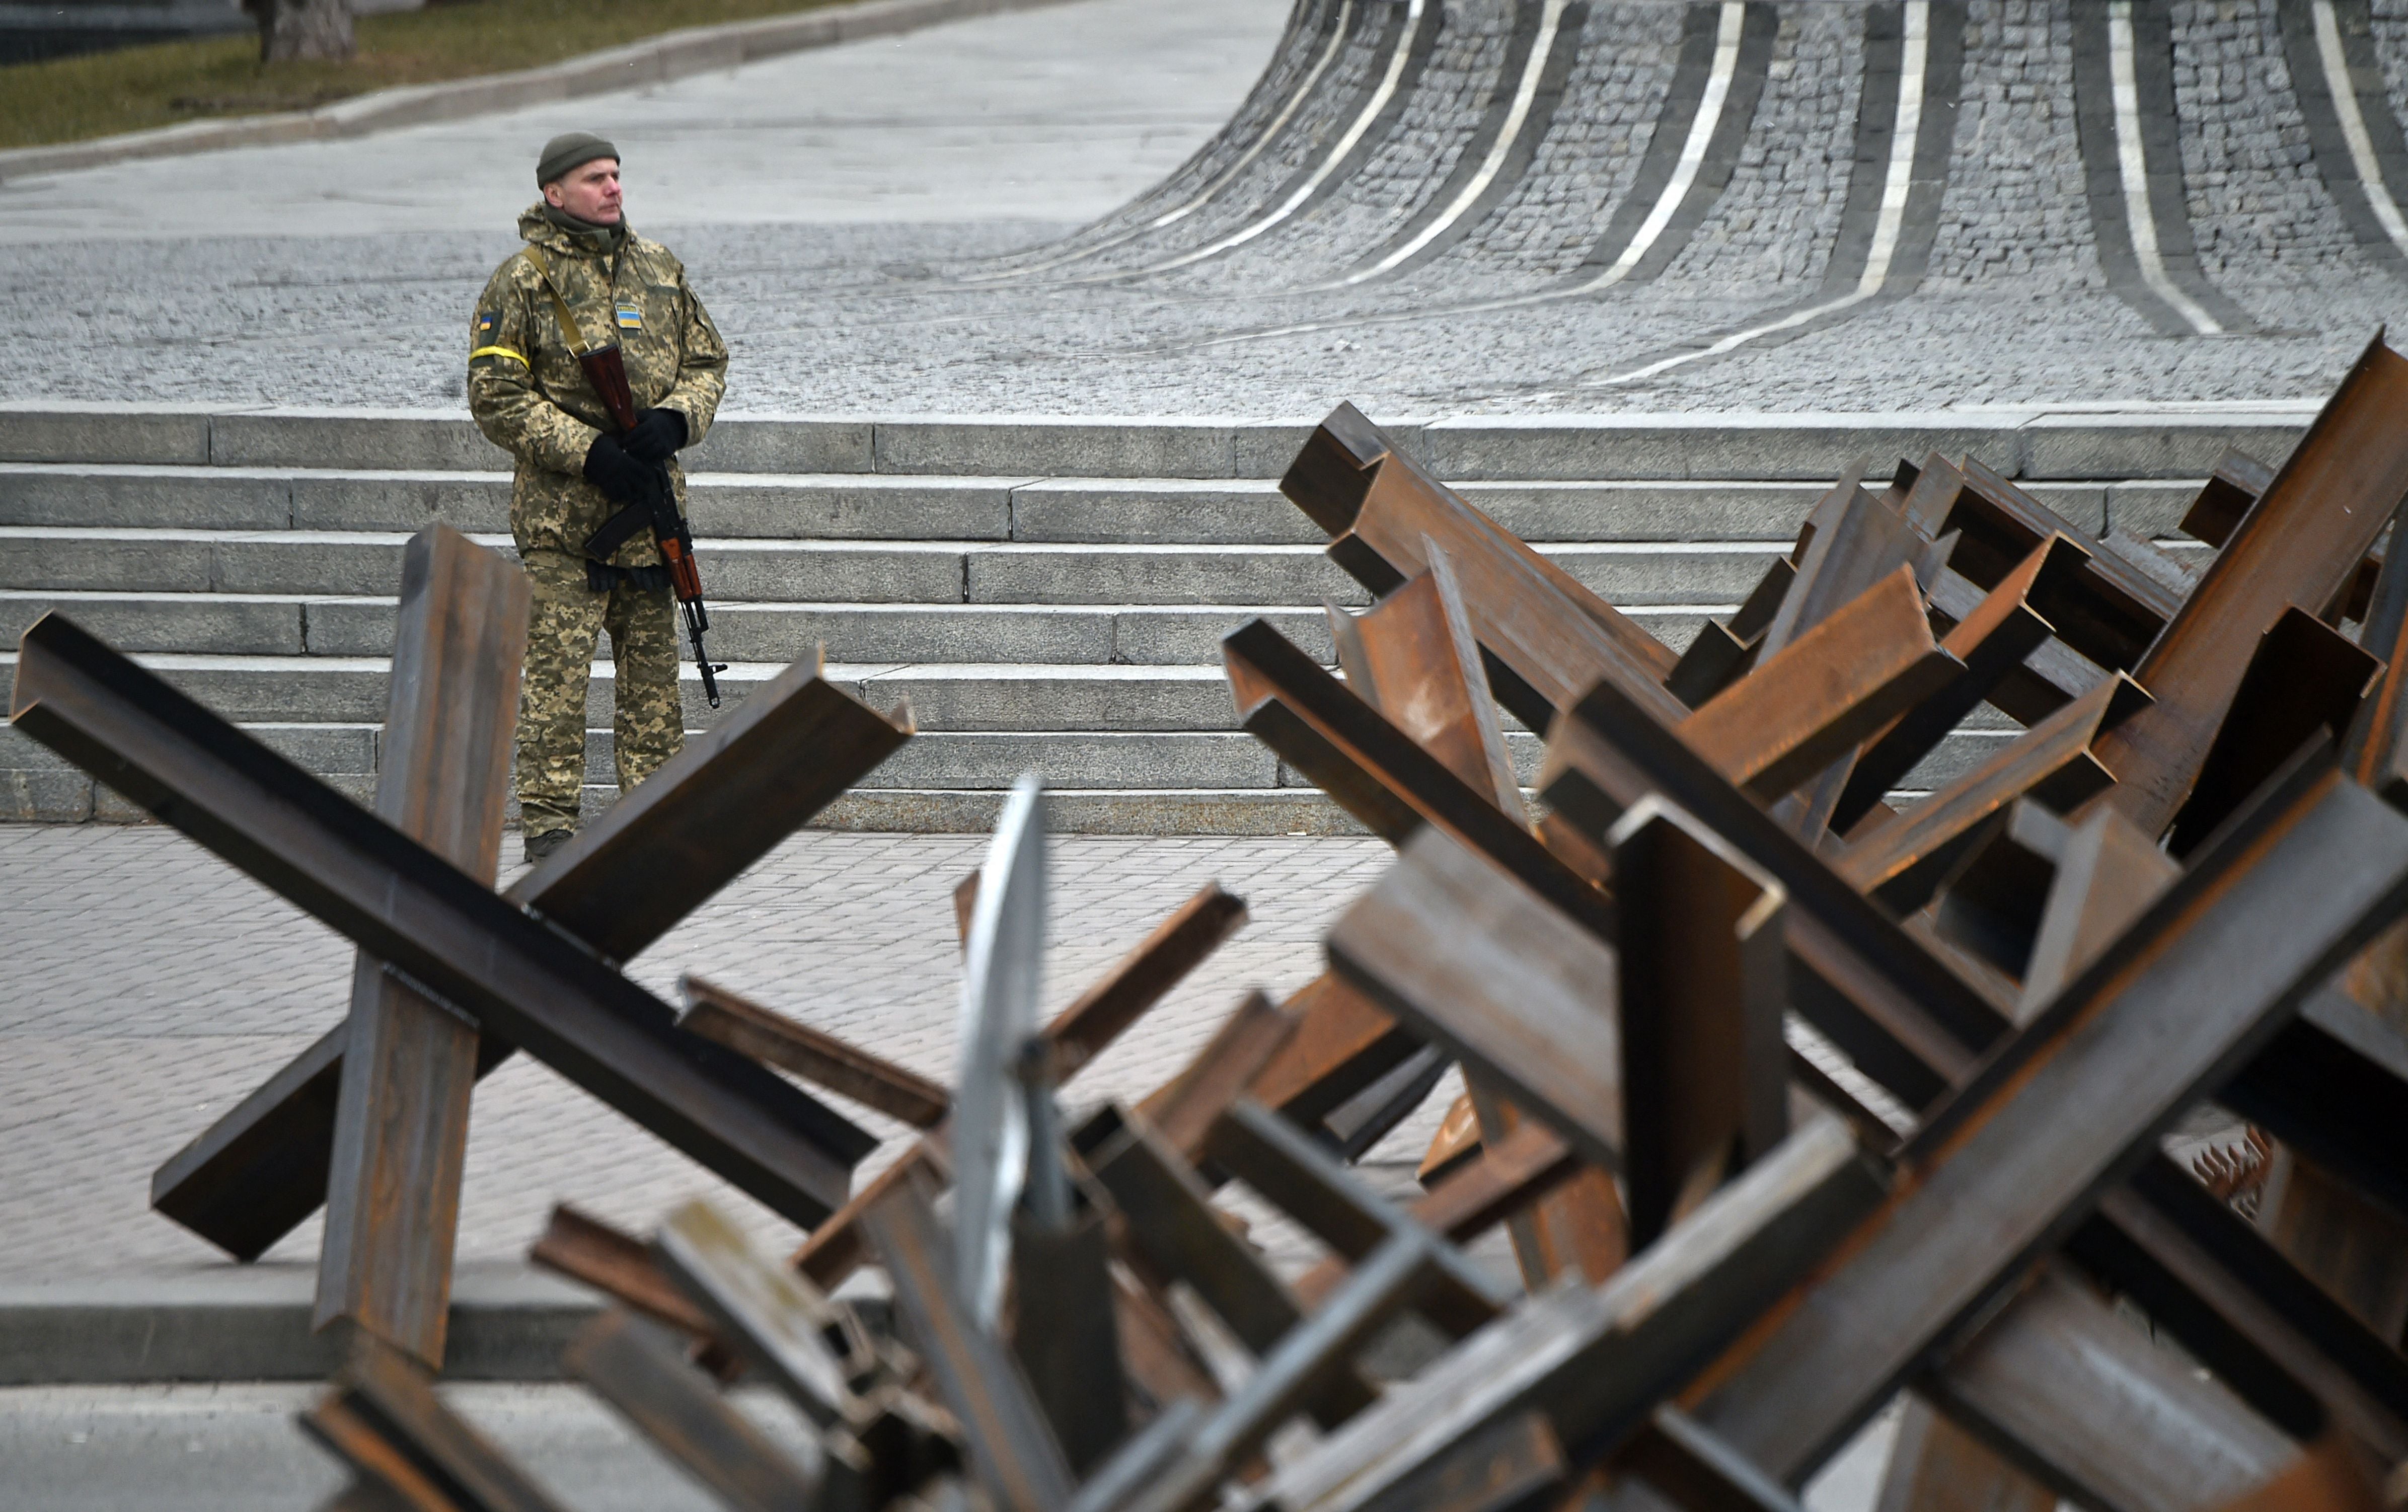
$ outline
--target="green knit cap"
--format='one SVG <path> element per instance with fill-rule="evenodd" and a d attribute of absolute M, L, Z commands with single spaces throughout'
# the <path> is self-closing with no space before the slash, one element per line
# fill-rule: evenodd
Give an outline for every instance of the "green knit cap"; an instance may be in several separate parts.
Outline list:
<path fill-rule="evenodd" d="M 543 148 L 537 170 L 537 183 L 539 188 L 558 180 L 576 168 L 597 159 L 619 160 L 619 151 L 610 142 L 592 133 L 573 132 L 554 136 Z"/>

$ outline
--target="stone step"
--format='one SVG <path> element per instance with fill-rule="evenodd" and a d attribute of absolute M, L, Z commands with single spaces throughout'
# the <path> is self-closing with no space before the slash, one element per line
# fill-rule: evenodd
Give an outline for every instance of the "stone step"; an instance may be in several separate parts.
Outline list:
<path fill-rule="evenodd" d="M 2110 411 L 2004 406 L 1927 412 L 1828 414 L 1756 412 L 1373 418 L 1439 476 L 1461 479 L 1741 478 L 1828 481 L 1868 452 L 1882 471 L 1893 457 L 1970 452 L 2005 476 L 2074 480 L 2204 477 L 2228 443 L 2278 464 L 2315 414 L 2314 403 L 2135 406 Z M 708 471 L 1115 478 L 1261 478 L 1283 474 L 1317 419 L 969 417 L 864 417 L 727 414 L 692 452 L 695 466 Z M 0 404 L 0 461 L 125 463 L 244 467 L 336 466 L 471 471 L 494 467 L 498 454 L 460 410 L 375 410 L 223 406 L 170 407 L 22 400 Z"/>
<path fill-rule="evenodd" d="M 914 539 L 1132 544 L 1323 544 L 1326 537 L 1267 479 L 950 478 L 838 474 L 789 475 L 697 472 L 689 476 L 689 506 L 696 534 L 706 544 L 730 538 Z M 438 521 L 468 532 L 507 533 L 509 488 L 508 472 L 227 468 L 64 464 L 0 464 L 0 524 L 190 529 L 411 532 Z M 1464 496 L 1526 541 L 1748 540 L 1791 537 L 1822 484 L 1729 480 L 1462 482 Z M 2076 523 L 2098 534 L 2116 524 L 2150 536 L 2172 531 L 2200 484 L 2188 480 L 2029 484 L 2031 491 Z"/>
<path fill-rule="evenodd" d="M 1228 606 L 1137 606 L 799 604 L 735 603 L 712 606 L 709 641 L 713 656 L 738 662 L 785 663 L 822 652 L 836 663 L 1005 662 L 1153 665 L 1220 664 L 1220 638 L 1252 618 L 1265 618 L 1326 665 L 1335 663 L 1326 613 L 1319 607 Z M 42 614 L 56 609 L 120 650 L 247 656 L 386 656 L 391 652 L 397 602 L 392 597 L 0 590 L 0 640 L 13 642 Z M 1685 647 L 1708 615 L 1728 605 L 1634 607 L 1631 617 L 1670 646 Z"/>
<path fill-rule="evenodd" d="M 1369 602 L 1364 589 L 1310 545 L 1151 545 L 921 541 L 735 540 L 716 542 L 700 557 L 711 602 L 1134 605 L 1183 606 Z M 0 590 L 376 595 L 397 584 L 406 535 L 398 532 L 219 531 L 64 526 L 0 526 Z M 1788 541 L 1630 542 L 1545 545 L 1541 550 L 1610 602 L 1637 606 L 1730 604 L 1744 596 Z M 477 535 L 479 542 L 508 551 L 507 536 Z"/>
<path fill-rule="evenodd" d="M 1307 785 L 1258 741 L 1238 729 L 1226 680 L 1216 668 L 1029 667 L 960 664 L 889 667 L 829 666 L 828 678 L 877 708 L 908 705 L 920 733 L 860 785 L 868 788 L 985 790 L 1007 787 L 1025 770 L 1040 770 L 1054 785 L 1070 788 L 1199 788 L 1242 790 Z M 137 657 L 169 683 L 259 736 L 308 771 L 369 780 L 378 768 L 378 731 L 389 674 L 382 659 L 216 658 L 170 654 Z M 1947 781 L 2014 728 L 1991 715 L 1951 735 L 1904 784 L 1920 789 Z M 595 667 L 587 709 L 589 781 L 611 781 L 610 667 Z M 12 726 L 0 726 L 0 770 L 64 772 L 69 763 Z M 721 678 L 724 712 L 780 669 L 761 663 L 732 665 Z M 1541 742 L 1518 725 L 1507 731 L 1508 744 L 1525 784 L 1535 781 Z M 688 729 L 700 731 L 718 717 L 704 702 L 697 678 L 681 681 Z M 0 680 L 13 687 L 15 654 L 0 655 Z"/>

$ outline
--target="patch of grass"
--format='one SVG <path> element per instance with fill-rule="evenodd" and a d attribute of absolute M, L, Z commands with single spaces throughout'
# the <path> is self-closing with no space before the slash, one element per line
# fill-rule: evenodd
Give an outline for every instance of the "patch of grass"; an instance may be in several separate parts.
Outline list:
<path fill-rule="evenodd" d="M 356 21 L 357 55 L 347 63 L 259 62 L 256 35 L 236 35 L 0 66 L 0 149 L 58 143 L 159 127 L 207 117 L 302 109 L 385 87 L 439 81 L 540 65 L 673 30 L 819 8 L 834 0 L 462 0 L 413 11 L 362 17 Z"/>

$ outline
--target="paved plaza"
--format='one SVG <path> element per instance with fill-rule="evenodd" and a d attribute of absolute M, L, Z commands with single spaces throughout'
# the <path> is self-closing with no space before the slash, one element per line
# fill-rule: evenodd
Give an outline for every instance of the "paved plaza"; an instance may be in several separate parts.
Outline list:
<path fill-rule="evenodd" d="M 223 1264 L 213 1248 L 147 1209 L 150 1171 L 342 1017 L 352 966 L 349 944 L 165 827 L 0 827 L 0 950 L 11 984 L 0 1027 L 0 1280 L 82 1278 L 98 1270 L 158 1272 Z M 983 837 L 802 832 L 633 963 L 632 976 L 673 1002 L 679 975 L 690 971 L 950 1082 L 960 981 L 950 892 L 981 860 Z M 1046 1003 L 1058 1007 L 1201 885 L 1216 879 L 1253 906 L 1250 924 L 1069 1090 L 1082 1104 L 1145 1092 L 1172 1072 L 1249 988 L 1283 995 L 1320 971 L 1322 930 L 1386 863 L 1383 844 L 1354 840 L 1061 837 L 1054 841 Z M 692 1194 L 712 1195 L 789 1245 L 769 1214 L 523 1056 L 481 1084 L 476 1098 L 458 1254 L 466 1265 L 520 1258 L 555 1201 L 570 1201 L 638 1228 Z M 320 1229 L 314 1220 L 264 1257 L 268 1265 L 313 1265 Z M 892 1137 L 901 1125 L 848 1105 L 864 1125 Z M 1408 1171 L 1420 1148 L 1403 1129 L 1394 1138 Z M 900 1147 L 892 1140 L 864 1169 L 882 1165 Z"/>
<path fill-rule="evenodd" d="M 2067 231 L 2084 183 L 2068 107 L 2046 104 L 2063 60 L 1995 24 L 1971 38 L 1958 156 L 1929 273 L 1910 298 L 1887 292 L 1838 321 L 1628 383 L 1606 380 L 1648 354 L 1681 350 L 1808 299 L 1827 278 L 1854 115 L 1856 7 L 1788 8 L 1749 141 L 1718 204 L 1660 276 L 1525 304 L 1587 245 L 1668 85 L 1640 65 L 1673 7 L 1628 7 L 1627 45 L 1597 45 L 1575 137 L 1630 141 L 1622 155 L 1534 169 L 1544 248 L 1487 247 L 1354 286 L 1332 279 L 1399 224 L 1440 160 L 1433 121 L 1478 117 L 1498 41 L 1468 33 L 1431 66 L 1398 143 L 1359 185 L 1362 203 L 1312 210 L 1226 257 L 1156 275 L 1078 264 L 986 282 L 999 257 L 1051 242 L 1137 198 L 1184 163 L 1243 153 L 1243 136 L 1215 136 L 1279 50 L 1284 0 L 1082 0 L 767 61 L 645 89 L 349 140 L 221 151 L 0 183 L 0 323 L 13 337 L 0 396 L 459 408 L 467 304 L 512 240 L 536 143 L 572 125 L 611 133 L 625 151 L 631 221 L 682 255 L 733 349 L 728 412 L 1197 414 L 1309 418 L 1349 397 L 1378 417 L 1719 408 L 1862 411 L 2034 403 L 2108 411 L 2138 404 L 2289 401 L 2329 392 L 2376 324 L 2408 316 L 2408 281 L 2348 243 L 2331 203 L 2307 180 L 2296 123 L 2243 121 L 2272 77 L 2257 52 L 2215 64 L 2249 89 L 2212 107 L 2253 166 L 2196 176 L 2202 256 L 2250 319 L 2213 336 L 2156 331 L 2101 278 L 2086 236 Z M 2261 16 L 2232 47 L 2263 48 Z"/>

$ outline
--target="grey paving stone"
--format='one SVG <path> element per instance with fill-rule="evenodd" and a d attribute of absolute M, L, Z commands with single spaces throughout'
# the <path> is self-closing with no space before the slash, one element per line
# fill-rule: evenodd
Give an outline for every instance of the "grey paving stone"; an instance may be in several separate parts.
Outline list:
<path fill-rule="evenodd" d="M 703 439 L 683 454 L 682 462 L 691 469 L 748 473 L 865 473 L 874 470 L 870 421 L 824 418 L 811 415 L 731 414 L 721 417 Z"/>
<path fill-rule="evenodd" d="M 2203 478 L 2211 471 L 2226 446 L 2237 446 L 2276 467 L 2286 458 L 2306 428 L 2306 420 L 2235 416 L 2215 435 L 2198 428 L 2171 426 L 2144 418 L 2040 416 L 2025 427 L 2023 470 L 2036 477 L 2072 478 Z"/>
<path fill-rule="evenodd" d="M 398 606 L 397 597 L 365 595 L 347 597 L 311 597 L 300 605 L 305 648 L 310 655 L 342 657 L 387 657 L 391 654 Z"/>
<path fill-rule="evenodd" d="M 0 587 L 25 590 L 92 590 L 123 592 L 207 592 L 215 588 L 213 542 L 201 536 L 155 537 L 136 543 L 120 535 L 0 526 Z"/>
<path fill-rule="evenodd" d="M 119 649 L 128 651 L 186 651 L 221 654 L 294 655 L 303 649 L 304 606 L 296 599 L 189 593 L 118 594 L 48 592 L 37 590 L 0 590 L 0 637 L 12 644 L 41 615 L 55 610 Z"/>
<path fill-rule="evenodd" d="M 208 464 L 210 407 L 185 407 L 128 415 L 110 406 L 93 407 L 64 401 L 25 397 L 0 401 L 0 460 L 12 462 L 90 461 L 165 464 Z"/>
<path fill-rule="evenodd" d="M 0 820 L 53 824 L 79 824 L 93 815 L 93 781 L 79 772 L 39 770 L 0 766 Z"/>
<path fill-rule="evenodd" d="M 922 732 L 1096 730 L 1126 732 L 1235 730 L 1235 720 L 1226 682 L 1217 665 L 1170 667 L 936 665 L 923 664 L 864 679 L 864 698 L 877 707 L 890 706 L 897 698 L 908 698 Z"/>
<path fill-rule="evenodd" d="M 824 646 L 829 661 L 850 663 L 893 662 L 952 663 L 993 660 L 1018 663 L 1100 663 L 1114 659 L 1113 613 L 1098 606 L 799 604 L 733 603 L 712 606 L 710 644 L 714 654 L 747 661 L 780 662 L 798 659 Z"/>
<path fill-rule="evenodd" d="M 0 465 L 0 524 L 280 529 L 293 524 L 292 480 L 287 474 L 258 470 L 68 464 Z"/>
<path fill-rule="evenodd" d="M 1224 791 L 1065 790 L 1048 792 L 1046 818 L 1056 834 L 1130 835 L 1363 835 L 1362 826 L 1319 792 L 1295 790 Z M 854 790 L 814 819 L 814 828 L 929 834 L 972 834 L 993 830 L 1006 795 L 998 791 L 924 790 Z"/>
<path fill-rule="evenodd" d="M 1024 772 L 1036 771 L 1050 784 L 1070 789 L 1266 789 L 1275 786 L 1276 758 L 1253 736 L 1236 734 L 1128 734 L 1076 731 L 1037 734 L 939 733 L 914 737 L 859 786 L 866 788 L 1008 789 Z"/>
<path fill-rule="evenodd" d="M 1617 605 L 1730 605 L 1742 600 L 1774 559 L 1788 552 L 1789 541 L 1756 543 L 1616 543 L 1609 545 L 1557 545 L 1545 548 L 1545 554 L 1608 602 Z"/>
<path fill-rule="evenodd" d="M 246 593 L 373 594 L 394 592 L 399 584 L 406 537 L 397 534 L 336 533 L 315 535 L 294 532 L 224 535 L 211 545 L 211 586 L 222 592 Z"/>
<path fill-rule="evenodd" d="M 1448 419 L 1425 428 L 1425 464 L 1447 478 L 1469 479 L 1720 479 L 1829 481 L 1867 452 L 1876 459 L 1970 452 L 2009 477 L 2027 471 L 2016 429 L 1940 415 L 1858 415 L 1843 430 L 1784 414 L 1706 414 L 1682 416 L 1613 414 Z M 2089 477 L 2096 473 L 2033 470 L 2051 477 Z M 2128 467 L 2115 476 L 2145 476 L 2147 469 Z"/>
<path fill-rule="evenodd" d="M 708 583 L 712 597 L 732 600 L 876 603 L 961 603 L 964 598 L 964 549 L 948 543 L 880 543 L 724 540 L 712 541 L 707 561 Z"/>
<path fill-rule="evenodd" d="M 258 1508 L 316 1505 L 340 1493 L 350 1477 L 342 1463 L 295 1430 L 294 1418 L 323 1395 L 323 1387 L 293 1383 L 31 1387 L 0 1391 L 0 1452 L 10 1465 L 9 1488 L 22 1505 L 64 1512 L 95 1512 L 155 1505 L 162 1487 L 173 1486 L 177 1505 L 195 1512 L 255 1512 Z M 580 1386 L 475 1382 L 440 1388 L 446 1402 L 563 1505 L 613 1512 L 702 1512 L 713 1505 L 709 1495 Z M 738 1392 L 737 1400 L 772 1439 L 796 1445 L 802 1432 L 798 1419 L 756 1390 Z"/>
<path fill-rule="evenodd" d="M 1220 664 L 1220 638 L 1254 618 L 1264 618 L 1323 664 L 1335 664 L 1335 652 L 1326 614 L 1322 609 L 1156 606 L 1122 608 L 1112 615 L 1112 648 L 1114 660 L 1140 664 Z"/>
<path fill-rule="evenodd" d="M 2165 485 L 2128 484 L 2109 490 L 2105 511 L 2107 528 L 2124 528 L 2150 539 L 2175 534 L 2195 498 L 2200 482 L 2188 481 Z"/>
<path fill-rule="evenodd" d="M 1235 476 L 1234 431 L 1226 421 L 1162 420 L 1132 426 L 1108 419 L 1013 420 L 962 416 L 879 421 L 874 437 L 876 469 L 882 472 L 968 475 L 1025 474 L 1039 476 L 1220 478 Z M 1299 442 L 1309 424 L 1296 434 Z"/>
<path fill-rule="evenodd" d="M 1328 536 L 1279 492 L 1273 480 L 1225 482 L 1219 480 L 1054 478 L 1019 486 L 1012 491 L 1012 539 L 1023 542 L 1157 543 L 1165 544 L 1325 544 Z"/>
<path fill-rule="evenodd" d="M 1605 540 L 1675 541 L 1767 540 L 1791 537 L 1829 482 L 1761 484 L 1720 482 L 1467 482 L 1460 487 L 1464 498 L 1527 542 L 1567 542 Z"/>
<path fill-rule="evenodd" d="M 688 509 L 695 535 L 704 540 L 726 537 L 926 540 L 1008 540 L 1012 535 L 1014 490 L 1024 480 L 1010 478 L 916 478 L 839 474 L 787 475 L 720 473 L 688 475 Z"/>
<path fill-rule="evenodd" d="M 417 531 L 437 521 L 468 533 L 507 533 L 510 479 L 506 472 L 394 472 L 389 473 L 310 471 L 293 478 L 293 526 L 307 530 Z"/>
<path fill-rule="evenodd" d="M 1304 546 L 1126 547 L 1097 545 L 1091 547 L 1004 546 L 974 548 L 967 553 L 968 598 L 973 603 L 1068 603 L 1173 605 L 1281 604 L 1311 603 L 1325 597 L 1348 605 L 1369 602 L 1363 591 L 1316 549 Z"/>
<path fill-rule="evenodd" d="M 464 414 L 437 410 L 415 415 L 390 410 L 295 406 L 215 415 L 211 418 L 208 462 L 226 466 L 327 466 L 422 470 L 483 470 L 507 462 L 507 455 L 484 438 Z"/>

